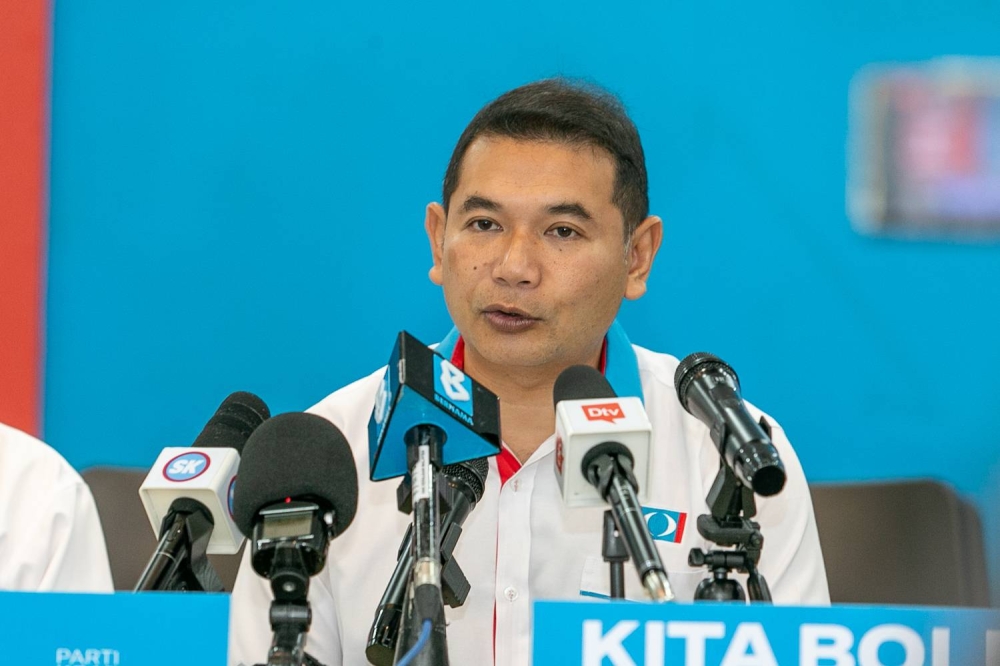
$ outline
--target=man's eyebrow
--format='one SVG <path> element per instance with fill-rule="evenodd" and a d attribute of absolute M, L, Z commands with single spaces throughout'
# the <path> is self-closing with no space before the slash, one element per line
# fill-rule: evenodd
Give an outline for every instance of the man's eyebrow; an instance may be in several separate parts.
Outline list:
<path fill-rule="evenodd" d="M 461 213 L 468 213 L 477 210 L 485 210 L 493 212 L 499 212 L 503 207 L 497 202 L 482 196 L 476 195 L 471 195 L 465 199 L 461 207 Z"/>
<path fill-rule="evenodd" d="M 552 215 L 562 215 L 574 217 L 583 221 L 593 221 L 593 217 L 582 204 L 574 202 L 566 202 L 547 207 L 548 213 Z"/>

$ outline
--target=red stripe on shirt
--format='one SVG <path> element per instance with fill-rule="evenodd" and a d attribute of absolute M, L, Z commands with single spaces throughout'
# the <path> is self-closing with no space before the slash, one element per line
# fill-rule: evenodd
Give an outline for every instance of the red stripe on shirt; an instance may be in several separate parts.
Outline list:
<path fill-rule="evenodd" d="M 496 458 L 497 465 L 501 483 L 501 487 L 521 468 L 521 464 L 511 451 L 502 445 L 501 451 Z M 451 359 L 451 363 L 457 368 L 464 371 L 464 351 L 465 347 L 464 338 L 460 336 L 455 345 Z"/>
<path fill-rule="evenodd" d="M 675 536 L 674 543 L 681 543 L 683 538 L 684 528 L 685 528 L 687 513 L 680 513 L 677 523 Z"/>

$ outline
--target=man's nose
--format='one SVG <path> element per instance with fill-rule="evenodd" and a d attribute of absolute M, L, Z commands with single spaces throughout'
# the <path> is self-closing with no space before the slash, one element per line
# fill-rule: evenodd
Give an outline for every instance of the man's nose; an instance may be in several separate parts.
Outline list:
<path fill-rule="evenodd" d="M 540 279 L 539 246 L 540 240 L 527 230 L 517 230 L 506 235 L 505 242 L 501 249 L 503 253 L 495 265 L 493 272 L 494 279 L 508 286 L 528 287 L 535 286 Z"/>

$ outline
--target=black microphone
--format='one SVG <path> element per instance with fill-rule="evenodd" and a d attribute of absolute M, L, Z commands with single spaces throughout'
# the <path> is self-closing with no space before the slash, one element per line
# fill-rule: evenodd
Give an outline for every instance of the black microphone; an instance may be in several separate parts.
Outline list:
<path fill-rule="evenodd" d="M 301 664 L 308 658 L 304 651 L 306 634 L 311 624 L 311 612 L 307 599 L 310 578 L 324 568 L 330 540 L 347 530 L 355 515 L 358 495 L 357 471 L 350 446 L 338 428 L 322 417 L 306 413 L 287 413 L 271 418 L 255 431 L 245 446 L 234 497 L 234 517 L 239 528 L 251 541 L 251 564 L 258 574 L 270 580 L 274 595 L 270 615 L 274 637 L 267 662 Z"/>
<path fill-rule="evenodd" d="M 777 451 L 764 427 L 749 414 L 741 397 L 739 380 L 734 370 L 722 360 L 711 354 L 698 352 L 687 356 L 679 365 L 675 374 L 675 385 L 680 402 L 685 409 L 709 427 L 712 439 L 725 462 L 743 484 L 762 496 L 771 496 L 780 492 L 786 480 L 785 469 Z"/>
<path fill-rule="evenodd" d="M 260 576 L 269 577 L 277 547 L 281 544 L 290 544 L 306 556 L 310 577 L 322 570 L 329 541 L 347 529 L 355 516 L 358 493 L 357 473 L 352 451 L 341 431 L 325 418 L 310 413 L 287 413 L 271 418 L 255 431 L 245 446 L 234 497 L 234 519 L 243 534 L 252 540 L 252 565 Z M 311 539 L 295 531 L 307 523 L 298 518 L 305 513 L 319 517 L 323 528 Z M 296 509 L 305 506 L 310 507 L 302 511 Z"/>
<path fill-rule="evenodd" d="M 441 538 L 443 597 L 445 603 L 454 608 L 463 604 L 469 590 L 469 584 L 450 555 L 461 533 L 461 526 L 483 495 L 488 468 L 488 462 L 484 457 L 446 466 L 440 472 L 453 500 L 442 521 Z M 404 596 L 413 569 L 412 524 L 409 525 L 399 548 L 397 564 L 378 606 L 370 632 L 365 654 L 369 662 L 375 666 L 392 666 L 404 608 Z"/>
<path fill-rule="evenodd" d="M 609 439 L 589 447 L 582 458 L 581 471 L 585 479 L 596 488 L 599 494 L 610 506 L 615 523 L 646 592 L 655 601 L 671 601 L 674 597 L 664 566 L 650 534 L 636 494 L 638 486 L 633 470 L 635 458 L 628 445 L 615 439 L 614 424 L 601 436 Z M 556 380 L 553 393 L 559 421 L 559 404 L 565 401 L 618 398 L 616 394 L 602 373 L 589 366 L 577 365 L 565 369 Z M 623 424 L 620 428 L 622 434 L 634 435 L 632 430 Z M 580 446 L 567 441 L 562 443 L 565 448 Z M 621 405 L 615 405 L 620 414 Z"/>
<path fill-rule="evenodd" d="M 232 554 L 238 552 L 243 540 L 231 517 L 230 495 L 243 448 L 252 432 L 270 416 L 268 408 L 258 396 L 246 392 L 235 392 L 226 398 L 190 447 L 171 447 L 163 450 L 140 488 L 140 496 L 159 540 L 156 549 L 134 590 L 222 591 L 222 583 L 205 556 L 210 553 Z"/>

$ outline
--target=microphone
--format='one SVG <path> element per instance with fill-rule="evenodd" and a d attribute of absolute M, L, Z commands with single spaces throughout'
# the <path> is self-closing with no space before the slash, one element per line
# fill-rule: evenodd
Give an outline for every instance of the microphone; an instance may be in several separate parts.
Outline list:
<path fill-rule="evenodd" d="M 484 457 L 443 467 L 441 474 L 452 497 L 452 502 L 442 521 L 441 538 L 443 597 L 445 603 L 454 608 L 463 604 L 470 587 L 451 555 L 461 533 L 461 526 L 483 495 L 489 465 Z M 369 662 L 375 666 L 392 666 L 404 607 L 404 596 L 413 569 L 412 523 L 406 531 L 398 552 L 397 564 L 378 606 L 370 632 L 365 654 Z"/>
<path fill-rule="evenodd" d="M 764 427 L 750 416 L 741 397 L 739 380 L 734 370 L 718 357 L 707 353 L 695 353 L 686 357 L 677 368 L 675 375 L 675 385 L 680 404 L 690 413 L 709 427 L 712 439 L 725 462 L 743 484 L 762 496 L 772 496 L 782 491 L 786 478 L 785 469 L 777 451 Z"/>
<path fill-rule="evenodd" d="M 136 591 L 173 589 L 222 591 L 221 583 L 205 557 L 206 553 L 233 554 L 239 551 L 243 538 L 232 517 L 232 498 L 241 451 L 251 433 L 269 417 L 269 410 L 260 398 L 248 392 L 236 392 L 226 398 L 190 447 L 170 447 L 163 449 L 140 488 L 139 494 L 151 524 L 159 539 L 158 547 L 136 586 Z"/>
<path fill-rule="evenodd" d="M 274 598 L 269 615 L 274 637 L 268 657 L 268 664 L 300 664 L 310 659 L 305 653 L 305 636 L 311 624 L 311 610 L 307 600 L 310 578 L 320 572 L 325 564 L 329 542 L 349 527 L 355 515 L 358 496 L 357 473 L 352 451 L 342 432 L 328 420 L 310 413 L 286 413 L 271 418 L 258 428 L 247 441 L 234 497 L 235 524 L 250 539 L 252 567 L 259 575 L 270 580 Z"/>
<path fill-rule="evenodd" d="M 449 465 L 472 459 L 497 455 L 500 451 L 499 401 L 497 396 L 404 330 L 399 334 L 378 392 L 369 425 L 370 479 L 376 481 L 403 476 L 411 471 L 406 447 L 400 445 L 415 426 L 434 426 L 447 435 L 447 444 L 440 447 L 441 465 Z"/>
<path fill-rule="evenodd" d="M 285 413 L 270 419 L 252 434 L 246 445 L 240 468 L 240 481 L 236 486 L 233 505 L 235 521 L 242 533 L 251 539 L 253 568 L 261 576 L 269 579 L 278 546 L 286 543 L 303 552 L 310 577 L 323 569 L 328 542 L 348 528 L 355 515 L 358 495 L 357 471 L 350 446 L 341 431 L 325 418 L 310 413 Z M 313 516 L 319 519 L 320 531 L 308 534 L 300 529 L 311 525 Z"/>
<path fill-rule="evenodd" d="M 400 510 L 414 513 L 411 528 L 412 564 L 399 622 L 402 636 L 397 642 L 397 659 L 413 659 L 414 666 L 448 666 L 444 604 L 442 543 L 439 520 L 438 478 L 442 467 L 498 454 L 500 450 L 499 402 L 498 397 L 404 330 L 399 335 L 377 395 L 369 426 L 370 477 L 374 482 L 405 475 L 409 481 L 410 494 L 408 509 L 404 497 L 398 496 Z M 417 637 L 420 627 L 430 625 L 429 639 Z M 453 577 L 467 587 L 464 575 L 459 571 Z"/>
<path fill-rule="evenodd" d="M 594 506 L 594 496 L 610 505 L 615 524 L 648 595 L 655 601 L 671 601 L 674 596 L 663 564 L 650 535 L 636 494 L 647 482 L 651 426 L 639 398 L 618 398 L 603 374 L 590 366 L 578 365 L 564 369 L 554 384 L 554 400 L 556 408 L 556 471 L 564 502 L 569 506 Z M 637 475 L 644 480 L 642 486 L 637 482 Z M 585 483 L 591 489 L 583 492 Z"/>

